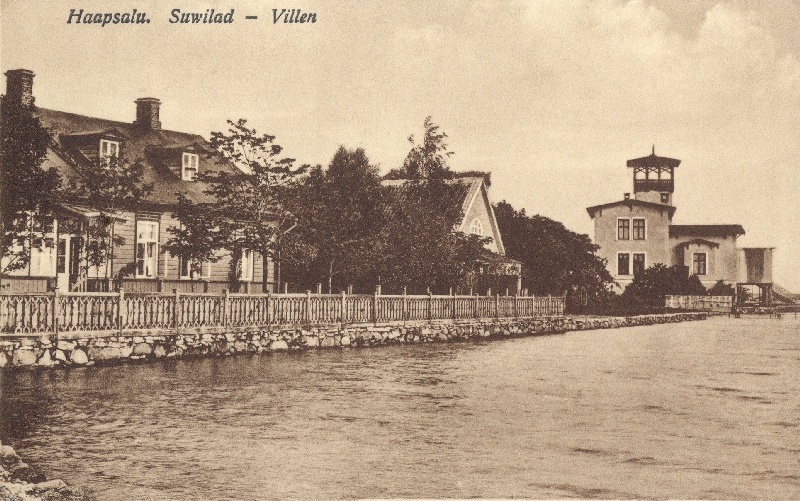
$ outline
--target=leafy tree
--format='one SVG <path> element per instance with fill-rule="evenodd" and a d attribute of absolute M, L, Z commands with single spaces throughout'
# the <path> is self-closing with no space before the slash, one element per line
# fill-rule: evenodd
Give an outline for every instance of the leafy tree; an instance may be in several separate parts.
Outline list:
<path fill-rule="evenodd" d="M 383 257 L 380 277 L 387 290 L 398 291 L 406 287 L 411 292 L 420 293 L 428 290 L 438 293 L 447 293 L 451 287 L 457 287 L 472 272 L 485 251 L 483 246 L 488 240 L 454 231 L 454 227 L 462 217 L 461 206 L 467 189 L 461 184 L 441 185 L 436 191 L 427 186 L 412 184 L 393 190 L 391 218 L 385 230 L 386 252 Z"/>
<path fill-rule="evenodd" d="M 55 168 L 44 169 L 43 165 L 51 139 L 49 132 L 41 123 L 33 105 L 22 105 L 4 98 L 0 112 L 0 141 L 2 145 L 0 156 L 0 261 L 0 282 L 3 274 L 28 266 L 31 248 L 47 244 L 41 232 L 42 225 L 52 218 L 53 205 L 61 186 L 61 179 Z"/>
<path fill-rule="evenodd" d="M 660 263 L 652 266 L 635 275 L 632 283 L 627 286 L 622 296 L 622 301 L 631 307 L 645 310 L 663 308 L 666 295 L 705 295 L 706 290 L 696 275 L 689 275 L 687 267 L 678 265 L 669 267 Z"/>
<path fill-rule="evenodd" d="M 188 264 L 189 274 L 190 279 L 200 275 L 203 262 L 216 263 L 222 256 L 218 251 L 224 244 L 224 238 L 216 221 L 216 216 L 210 204 L 196 204 L 183 194 L 178 193 L 178 202 L 173 216 L 181 222 L 180 226 L 167 228 L 167 232 L 173 236 L 163 245 L 164 251 L 169 253 L 171 257 L 179 257 Z M 238 274 L 234 274 L 231 281 L 235 286 L 238 282 Z"/>
<path fill-rule="evenodd" d="M 340 146 L 325 171 L 319 166 L 313 169 L 303 185 L 296 189 L 291 211 L 298 217 L 298 224 L 291 234 L 292 251 L 290 257 L 301 266 L 294 266 L 293 275 L 307 285 L 324 282 L 329 293 L 334 291 L 334 285 L 341 289 L 350 284 L 362 290 L 367 289 L 376 283 L 375 265 L 383 251 L 383 240 L 379 238 L 386 221 L 385 188 L 381 186 L 377 167 L 371 164 L 363 149 L 349 150 Z"/>
<path fill-rule="evenodd" d="M 567 295 L 567 307 L 572 311 L 604 305 L 610 296 L 609 287 L 614 282 L 605 265 L 605 260 L 595 255 L 599 247 L 591 242 L 588 236 L 575 233 L 565 228 L 563 224 L 540 215 L 528 216 L 524 209 L 516 210 L 504 200 L 493 207 L 503 239 L 506 256 L 522 262 L 522 286 L 534 294 Z"/>
<path fill-rule="evenodd" d="M 232 268 L 240 265 L 237 258 L 245 249 L 265 256 L 262 290 L 268 289 L 267 258 L 272 259 L 277 265 L 277 283 L 281 282 L 281 253 L 286 235 L 295 225 L 295 218 L 289 209 L 290 196 L 299 176 L 307 167 L 294 168 L 294 159 L 281 157 L 282 147 L 274 143 L 275 136 L 260 134 L 253 128 L 248 128 L 246 120 L 241 119 L 235 122 L 228 120 L 229 128 L 227 132 L 212 132 L 210 144 L 215 151 L 219 163 L 233 163 L 239 171 L 217 170 L 198 174 L 198 179 L 209 186 L 205 191 L 214 201 L 205 207 L 205 215 L 187 199 L 176 215 L 186 231 L 173 237 L 168 245 L 173 252 L 185 259 L 196 260 L 208 255 L 210 249 L 226 249 L 233 253 Z M 199 253 L 191 250 L 192 246 L 202 249 Z M 238 269 L 232 269 L 231 276 L 236 277 Z"/>
<path fill-rule="evenodd" d="M 436 292 L 446 292 L 462 283 L 465 277 L 475 270 L 476 264 L 485 252 L 483 246 L 488 240 L 453 231 L 463 216 L 462 205 L 466 192 L 466 186 L 456 182 L 445 182 L 455 177 L 448 164 L 448 158 L 455 153 L 449 150 L 445 141 L 447 136 L 428 116 L 423 123 L 425 131 L 421 143 L 417 143 L 413 136 L 409 137 L 411 148 L 401 169 L 390 172 L 387 178 L 403 178 L 408 180 L 406 184 L 393 190 L 391 201 L 390 220 L 385 230 L 386 249 L 381 266 L 380 280 L 390 290 L 397 290 L 406 287 L 415 292 L 430 290 Z"/>
<path fill-rule="evenodd" d="M 154 185 L 144 181 L 144 165 L 139 161 L 130 162 L 124 157 L 109 156 L 99 158 L 89 164 L 78 169 L 79 176 L 69 181 L 69 199 L 77 200 L 98 212 L 99 216 L 93 217 L 87 228 L 86 259 L 87 266 L 100 267 L 105 266 L 106 275 L 116 256 L 115 249 L 125 244 L 125 238 L 115 232 L 116 224 L 120 216 L 120 212 L 126 210 L 135 210 L 146 197 L 152 192 Z M 128 267 L 124 271 L 132 271 L 132 267 Z"/>

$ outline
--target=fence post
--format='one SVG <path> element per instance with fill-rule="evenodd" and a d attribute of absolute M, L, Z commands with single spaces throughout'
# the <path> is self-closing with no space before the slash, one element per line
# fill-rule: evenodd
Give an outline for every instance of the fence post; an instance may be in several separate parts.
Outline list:
<path fill-rule="evenodd" d="M 500 317 L 499 313 L 499 293 L 496 293 L 495 296 L 495 318 L 499 318 Z"/>
<path fill-rule="evenodd" d="M 347 310 L 346 308 L 346 304 L 347 300 L 345 291 L 341 291 L 341 296 L 340 307 L 341 311 L 340 318 L 340 323 L 344 324 L 345 322 Z"/>
<path fill-rule="evenodd" d="M 124 288 L 120 287 L 118 294 L 118 304 L 117 319 L 119 336 L 122 336 L 124 325 L 124 320 L 126 315 L 125 306 L 125 299 Z"/>
<path fill-rule="evenodd" d="M 518 295 L 515 293 L 513 305 L 513 312 L 514 318 L 519 318 Z"/>
<path fill-rule="evenodd" d="M 452 302 L 452 317 L 454 321 L 458 318 L 457 311 L 457 296 L 454 290 L 452 296 L 453 297 Z M 451 290 L 452 292 L 452 287 Z"/>
<path fill-rule="evenodd" d="M 402 317 L 404 324 L 408 319 L 409 314 L 408 310 L 407 293 L 407 289 L 405 286 L 403 289 L 403 301 L 402 306 L 403 310 L 402 313 Z"/>
<path fill-rule="evenodd" d="M 311 291 L 307 289 L 306 293 L 305 306 L 305 318 L 306 324 L 310 324 L 311 322 Z"/>
<path fill-rule="evenodd" d="M 272 313 L 271 309 L 272 305 L 272 291 L 268 289 L 267 293 L 266 304 L 266 315 L 267 329 L 268 335 L 271 331 L 271 320 Z"/>
<path fill-rule="evenodd" d="M 229 320 L 229 309 L 230 305 L 229 296 L 229 291 L 226 287 L 223 291 L 223 305 L 222 324 L 224 328 L 227 328 Z"/>
<path fill-rule="evenodd" d="M 58 320 L 60 309 L 60 301 L 59 288 L 55 286 L 53 293 L 53 304 L 52 308 L 53 320 L 53 328 L 54 338 L 56 342 L 58 341 L 59 329 L 59 318 Z"/>
<path fill-rule="evenodd" d="M 176 336 L 179 332 L 179 315 L 180 307 L 179 309 L 180 294 L 177 288 L 173 288 L 174 298 L 173 321 Z"/>
<path fill-rule="evenodd" d="M 428 289 L 428 302 L 427 315 L 429 323 L 433 318 L 432 309 L 432 304 L 433 298 L 432 293 L 430 289 Z"/>
<path fill-rule="evenodd" d="M 377 323 L 378 319 L 378 303 L 379 295 L 381 291 L 381 286 L 376 284 L 373 296 L 372 313 L 372 319 L 373 323 Z"/>
<path fill-rule="evenodd" d="M 476 292 L 476 294 L 474 294 L 473 311 L 473 315 L 476 320 L 478 317 L 478 308 L 479 296 Z"/>

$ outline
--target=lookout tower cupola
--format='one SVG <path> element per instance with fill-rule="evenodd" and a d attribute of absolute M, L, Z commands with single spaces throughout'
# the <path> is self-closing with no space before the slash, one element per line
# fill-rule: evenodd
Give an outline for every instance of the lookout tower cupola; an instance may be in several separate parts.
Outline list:
<path fill-rule="evenodd" d="M 672 195 L 674 191 L 674 169 L 680 165 L 680 160 L 664 157 L 656 156 L 653 148 L 651 155 L 627 161 L 627 167 L 633 169 L 633 186 L 634 196 L 637 200 L 668 205 L 672 206 Z"/>

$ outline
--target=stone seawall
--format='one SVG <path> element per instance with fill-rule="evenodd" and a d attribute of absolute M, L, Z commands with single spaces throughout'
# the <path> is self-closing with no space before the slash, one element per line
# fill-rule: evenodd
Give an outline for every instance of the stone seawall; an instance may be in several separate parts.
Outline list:
<path fill-rule="evenodd" d="M 706 319 L 707 313 L 677 313 L 626 317 L 548 317 L 524 319 L 481 319 L 446 321 L 306 326 L 273 326 L 268 329 L 241 329 L 230 332 L 212 332 L 176 333 L 168 331 L 145 331 L 118 335 L 98 333 L 62 333 L 58 339 L 43 338 L 0 338 L 0 368 L 41 368 L 82 366 L 129 361 L 199 356 L 217 356 L 305 349 L 344 347 L 361 347 L 394 344 L 527 336 L 581 330 L 601 329 L 688 321 Z"/>

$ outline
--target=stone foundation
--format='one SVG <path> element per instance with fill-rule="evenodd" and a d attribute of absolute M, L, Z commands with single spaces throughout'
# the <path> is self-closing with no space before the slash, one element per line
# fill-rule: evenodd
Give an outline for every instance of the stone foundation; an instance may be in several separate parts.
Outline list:
<path fill-rule="evenodd" d="M 218 356 L 306 349 L 346 347 L 365 347 L 378 345 L 528 336 L 572 331 L 648 325 L 706 319 L 707 313 L 677 313 L 626 317 L 547 317 L 527 319 L 491 319 L 373 324 L 358 324 L 272 327 L 268 329 L 243 329 L 233 332 L 209 332 L 183 333 L 146 331 L 123 335 L 62 333 L 58 339 L 40 338 L 0 339 L 0 368 L 42 368 L 80 366 L 128 361 L 199 356 Z"/>

